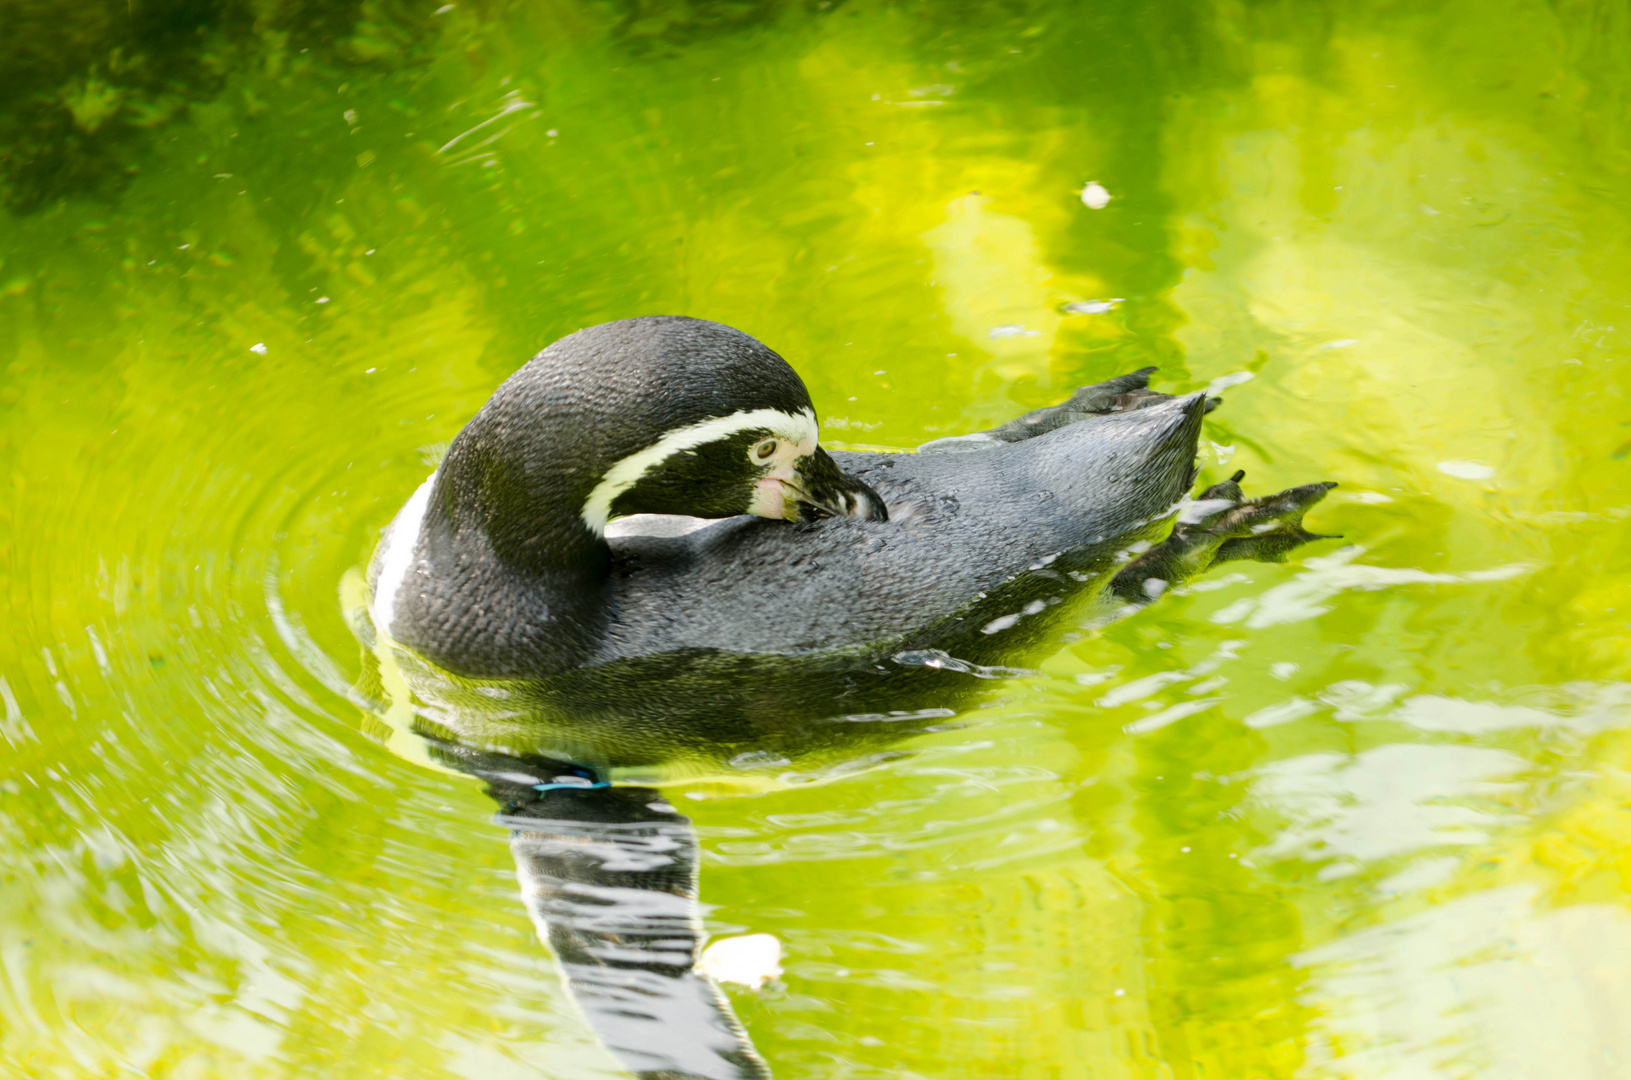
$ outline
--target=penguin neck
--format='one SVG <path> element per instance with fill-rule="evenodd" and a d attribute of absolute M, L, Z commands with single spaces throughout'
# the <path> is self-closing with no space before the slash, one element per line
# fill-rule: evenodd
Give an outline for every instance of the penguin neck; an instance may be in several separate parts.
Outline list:
<path fill-rule="evenodd" d="M 592 586 L 610 576 L 611 550 L 604 538 L 590 529 L 566 501 L 491 505 L 480 499 L 472 506 L 455 506 L 447 516 L 455 536 L 475 540 L 478 536 L 493 557 L 507 569 L 524 577 L 561 586 Z M 560 596 L 556 601 L 566 603 L 572 597 Z"/>
<path fill-rule="evenodd" d="M 433 511 L 445 520 L 456 546 L 482 546 L 508 570 L 526 577 L 565 584 L 584 584 L 604 579 L 610 572 L 611 552 L 604 538 L 585 522 L 581 513 L 587 494 L 579 469 L 558 454 L 499 454 L 491 443 L 475 440 L 467 447 L 460 436 L 444 461 L 436 492 L 432 495 Z"/>
<path fill-rule="evenodd" d="M 444 654 L 439 646 L 445 630 L 414 644 L 440 665 L 460 673 L 480 672 L 496 676 L 543 677 L 588 663 L 600 646 L 605 632 L 613 553 L 605 540 L 582 521 L 575 500 L 536 492 L 520 493 L 485 476 L 475 481 L 468 470 L 442 473 L 431 493 L 422 536 L 432 575 L 441 579 L 453 610 L 475 612 L 466 629 L 455 636 L 458 655 Z"/>

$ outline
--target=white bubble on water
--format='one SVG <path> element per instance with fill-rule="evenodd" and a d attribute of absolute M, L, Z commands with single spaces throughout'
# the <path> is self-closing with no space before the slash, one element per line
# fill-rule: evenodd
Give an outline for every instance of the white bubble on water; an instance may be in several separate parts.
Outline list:
<path fill-rule="evenodd" d="M 1080 196 L 1082 203 L 1089 208 L 1095 210 L 1104 208 L 1111 200 L 1111 195 L 1102 185 L 1095 181 L 1090 181 L 1081 189 Z"/>
<path fill-rule="evenodd" d="M 718 982 L 730 982 L 756 989 L 781 975 L 782 944 L 775 935 L 766 932 L 716 939 L 704 949 L 696 964 L 696 970 Z"/>

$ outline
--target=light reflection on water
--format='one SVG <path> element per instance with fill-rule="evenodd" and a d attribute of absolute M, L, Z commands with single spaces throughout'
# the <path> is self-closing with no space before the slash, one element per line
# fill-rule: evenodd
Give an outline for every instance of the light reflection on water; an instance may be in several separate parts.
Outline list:
<path fill-rule="evenodd" d="M 250 33 L 221 93 L 155 126 L 104 120 L 140 166 L 119 194 L 80 194 L 8 217 L 0 287 L 7 625 L 0 668 L 0 1071 L 25 1077 L 614 1076 L 518 905 L 511 858 L 478 785 L 399 755 L 346 617 L 342 583 L 447 439 L 523 356 L 575 326 L 644 311 L 686 311 L 739 325 L 785 352 L 807 377 L 833 442 L 906 447 L 1058 399 L 1067 387 L 1155 362 L 1168 390 L 1244 373 L 1202 442 L 1208 476 L 1244 467 L 1255 491 L 1328 476 L 1342 481 L 1317 518 L 1345 538 L 1287 566 L 1231 566 L 1132 619 L 1069 638 L 954 716 L 914 716 L 900 742 L 813 765 L 750 755 L 737 770 L 759 787 L 694 782 L 665 792 L 698 823 L 711 931 L 775 933 L 787 948 L 781 980 L 732 1000 L 779 1076 L 1608 1077 L 1625 1074 L 1628 937 L 1626 445 L 1624 168 L 1624 13 L 1615 5 L 1257 11 L 1169 4 L 1158 14 L 1044 3 L 953 19 L 855 4 L 732 24 L 669 8 L 619 23 L 572 4 L 485 15 L 461 8 L 394 36 L 387 14 L 316 51 Z M 81 72 L 43 89 L 91 124 L 96 90 Z M 1093 178 L 1114 197 L 1093 210 L 1078 195 Z"/>

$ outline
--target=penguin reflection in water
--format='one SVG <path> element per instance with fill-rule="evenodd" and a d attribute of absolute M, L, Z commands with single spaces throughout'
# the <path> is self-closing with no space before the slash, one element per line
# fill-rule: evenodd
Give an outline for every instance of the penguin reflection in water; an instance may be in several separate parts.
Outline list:
<path fill-rule="evenodd" d="M 509 830 L 525 903 L 592 1027 L 620 1064 L 642 1078 L 752 1079 L 771 1075 L 716 985 L 694 965 L 703 939 L 697 902 L 697 843 L 690 824 L 649 784 L 743 774 L 732 761 L 820 762 L 899 739 L 966 704 L 993 666 L 1039 646 L 1063 620 L 1082 621 L 1086 607 L 1140 605 L 1216 563 L 1234 559 L 1278 560 L 1309 539 L 1300 516 L 1334 485 L 1318 483 L 1246 500 L 1235 476 L 1188 501 L 1202 417 L 1217 400 L 1149 391 L 1150 368 L 1101 383 L 989 432 L 931 442 L 914 453 L 827 452 L 818 446 L 816 413 L 801 379 L 780 356 L 749 336 L 715 322 L 650 316 L 591 327 L 555 342 L 505 381 L 451 444 L 442 462 L 386 529 L 368 572 L 370 635 L 388 682 L 415 698 L 408 726 L 437 764 L 483 779 Z M 1160 539 L 1132 563 L 1128 547 Z"/>

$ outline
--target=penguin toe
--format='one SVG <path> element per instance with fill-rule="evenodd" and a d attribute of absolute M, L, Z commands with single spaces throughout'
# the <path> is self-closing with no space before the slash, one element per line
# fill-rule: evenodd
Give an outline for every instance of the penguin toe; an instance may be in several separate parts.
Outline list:
<path fill-rule="evenodd" d="M 1274 494 L 1253 499 L 1239 498 L 1239 482 L 1244 473 L 1238 473 L 1230 480 L 1208 489 L 1205 497 L 1223 500 L 1236 497 L 1236 505 L 1213 515 L 1203 526 L 1208 531 L 1225 538 L 1217 551 L 1214 563 L 1240 559 L 1268 562 L 1281 562 L 1295 549 L 1309 542 L 1337 537 L 1311 532 L 1303 527 L 1302 516 L 1337 486 L 1335 482 L 1321 482 L 1297 486 Z"/>

